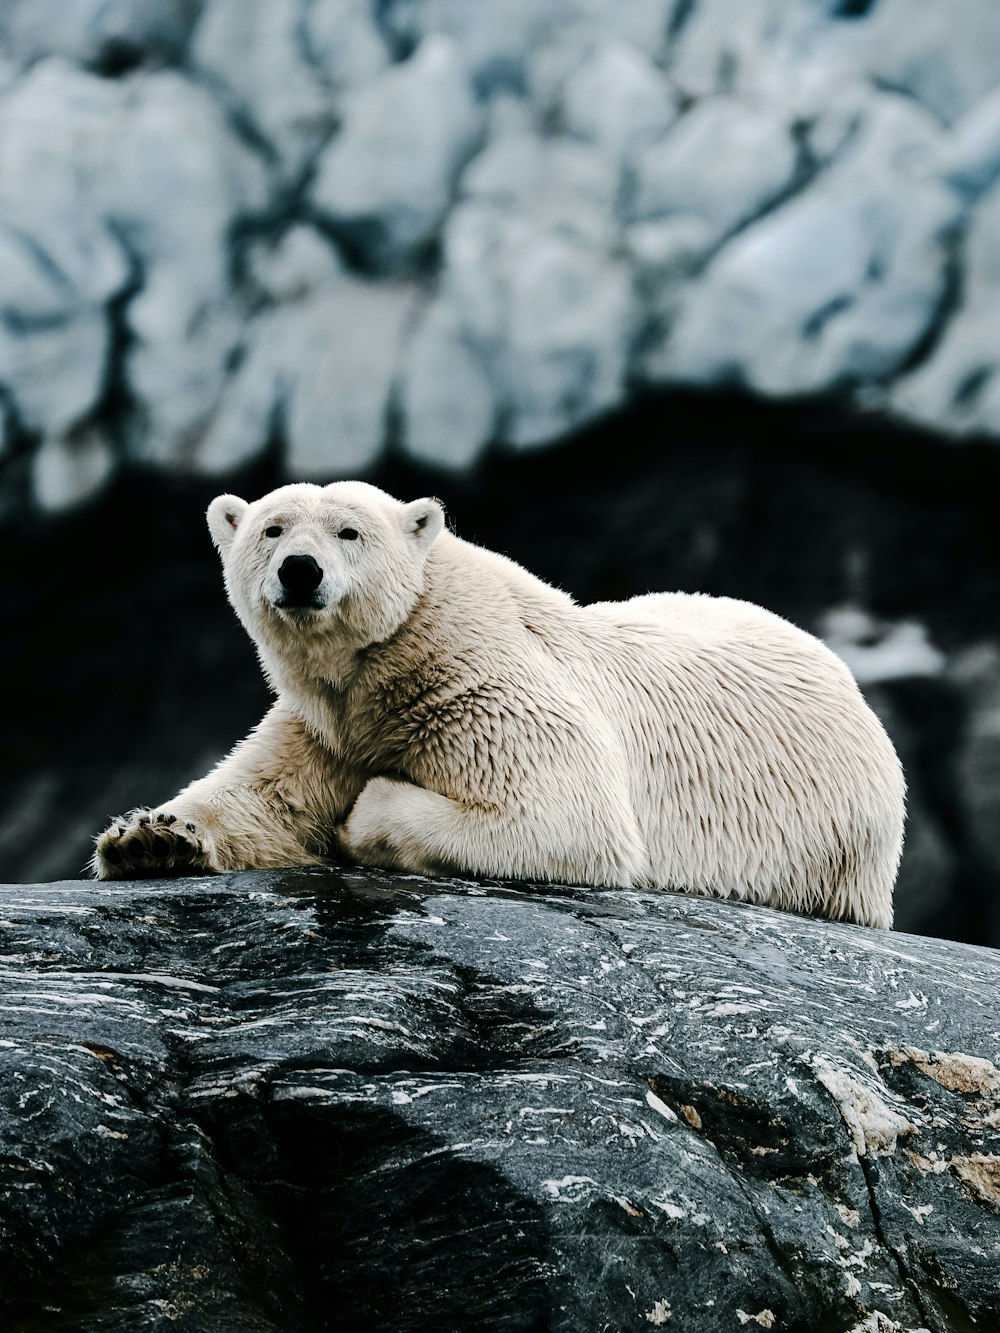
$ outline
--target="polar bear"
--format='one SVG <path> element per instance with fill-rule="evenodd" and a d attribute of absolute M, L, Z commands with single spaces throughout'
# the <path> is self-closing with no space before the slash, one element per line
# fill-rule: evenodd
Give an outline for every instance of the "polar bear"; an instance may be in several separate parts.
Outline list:
<path fill-rule="evenodd" d="M 904 820 L 904 781 L 894 748 L 845 667 L 821 642 L 770 612 L 739 600 L 669 592 L 585 607 L 501 555 L 468 543 L 445 529 L 441 504 L 432 498 L 403 503 L 367 483 L 288 484 L 252 503 L 228 494 L 214 499 L 207 515 L 232 605 L 255 644 L 277 701 L 262 721 L 214 770 L 161 807 L 136 810 L 113 823 L 97 840 L 93 870 L 105 878 L 291 866 L 342 857 L 364 864 L 426 874 L 460 874 L 601 886 L 644 886 L 747 901 L 888 928 Z"/>

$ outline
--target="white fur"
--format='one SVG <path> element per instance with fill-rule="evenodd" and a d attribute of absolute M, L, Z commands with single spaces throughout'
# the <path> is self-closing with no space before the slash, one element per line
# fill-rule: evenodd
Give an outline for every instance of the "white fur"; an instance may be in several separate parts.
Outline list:
<path fill-rule="evenodd" d="M 332 847 L 363 863 L 432 874 L 449 872 L 603 885 L 646 885 L 761 903 L 881 926 L 891 924 L 891 894 L 902 843 L 905 784 L 892 745 L 843 664 L 816 639 L 765 610 L 736 600 L 674 593 L 582 607 L 509 560 L 443 532 L 442 508 L 432 499 L 405 505 L 363 482 L 285 486 L 252 504 L 221 495 L 207 512 L 232 604 L 254 641 L 278 701 L 258 728 L 215 769 L 159 811 L 134 812 L 99 838 L 94 868 L 106 877 L 155 868 L 223 870 L 314 862 Z M 312 555 L 322 570 L 317 609 L 280 609 L 279 567 L 288 554 Z"/>

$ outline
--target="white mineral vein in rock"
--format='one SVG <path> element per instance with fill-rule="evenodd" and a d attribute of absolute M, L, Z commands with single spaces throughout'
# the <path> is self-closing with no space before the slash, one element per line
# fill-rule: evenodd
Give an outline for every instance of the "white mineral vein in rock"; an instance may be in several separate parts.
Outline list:
<path fill-rule="evenodd" d="M 669 1106 L 650 1089 L 647 1091 L 645 1099 L 647 1104 L 659 1114 L 669 1121 L 677 1122 L 678 1118 Z"/>
<path fill-rule="evenodd" d="M 835 1064 L 822 1054 L 815 1054 L 807 1060 L 819 1080 L 835 1099 L 859 1157 L 870 1155 L 889 1155 L 895 1151 L 898 1135 L 916 1132 L 917 1127 L 912 1121 L 889 1106 L 883 1096 L 856 1078 L 844 1068 Z M 888 1090 L 883 1087 L 882 1091 L 888 1096 Z"/>

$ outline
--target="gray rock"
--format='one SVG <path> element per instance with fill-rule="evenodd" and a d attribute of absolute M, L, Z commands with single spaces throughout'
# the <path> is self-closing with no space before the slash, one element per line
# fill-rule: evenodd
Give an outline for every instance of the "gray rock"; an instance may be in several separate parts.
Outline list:
<path fill-rule="evenodd" d="M 6 388 L 22 426 L 46 436 L 60 437 L 95 407 L 105 382 L 110 335 L 107 305 L 127 284 L 130 266 L 123 248 L 103 217 L 81 204 L 78 180 L 64 170 L 62 160 L 73 119 L 84 113 L 85 94 L 100 84 L 55 62 L 27 75 L 0 100 L 0 265 L 3 309 L 0 324 L 0 384 Z M 70 96 L 58 97 L 56 85 Z"/>
<path fill-rule="evenodd" d="M 4 52 L 0 51 L 0 97 L 12 85 L 19 76 L 20 71 L 14 61 L 7 56 Z"/>
<path fill-rule="evenodd" d="M 708 384 L 733 381 L 765 395 L 791 395 L 831 391 L 888 377 L 898 370 L 935 320 L 946 289 L 946 245 L 962 213 L 952 191 L 925 173 L 935 145 L 935 126 L 910 102 L 887 94 L 871 101 L 866 119 L 841 157 L 806 190 L 725 244 L 701 280 L 689 290 L 664 349 L 651 357 L 646 366 L 651 377 L 660 381 Z"/>
<path fill-rule="evenodd" d="M 306 6 L 302 29 L 308 57 L 313 64 L 325 86 L 337 97 L 356 90 L 375 78 L 385 69 L 389 59 L 387 49 L 373 18 L 374 8 L 370 0 L 312 0 Z"/>
<path fill-rule="evenodd" d="M 995 54 L 1000 47 L 1000 8 L 983 0 L 952 0 L 947 6 L 926 5 L 920 0 L 880 0 L 858 37 L 868 71 L 881 85 L 899 89 L 914 97 L 947 123 L 955 120 L 997 87 L 1000 77 Z"/>
<path fill-rule="evenodd" d="M 331 241 L 311 226 L 295 223 L 274 243 L 257 242 L 251 247 L 248 267 L 256 286 L 273 301 L 294 301 L 343 277 L 345 272 L 343 261 Z"/>
<path fill-rule="evenodd" d="M 414 310 L 415 292 L 407 286 L 353 282 L 316 297 L 290 318 L 289 343 L 298 355 L 285 406 L 287 441 L 285 465 L 290 476 L 306 479 L 355 475 L 376 463 L 385 445 L 389 402 L 399 367 L 402 338 Z"/>
<path fill-rule="evenodd" d="M 625 229 L 625 243 L 636 277 L 636 285 L 645 297 L 652 297 L 655 316 L 662 319 L 678 305 L 685 288 L 683 280 L 694 275 L 703 265 L 710 242 L 710 234 L 704 220 L 690 213 L 677 216 L 631 224 Z"/>
<path fill-rule="evenodd" d="M 593 143 L 612 159 L 618 161 L 629 160 L 647 144 L 660 137 L 677 116 L 677 105 L 660 71 L 647 55 L 621 40 L 603 43 L 569 78 L 563 90 L 561 109 L 562 122 L 567 131 Z"/>
<path fill-rule="evenodd" d="M 488 95 L 528 86 L 540 107 L 557 100 L 565 77 L 601 43 L 620 39 L 655 59 L 664 43 L 672 5 L 671 0 L 632 0 L 627 4 L 608 4 L 603 0 L 554 0 L 542 6 L 531 0 L 488 0 L 471 6 L 464 0 L 389 0 L 382 6 L 383 22 L 398 43 L 410 45 L 432 33 L 445 33 L 456 41 L 480 91 Z M 539 56 L 544 66 L 549 54 L 557 57 L 543 88 L 537 79 Z"/>
<path fill-rule="evenodd" d="M 986 98 L 956 124 L 942 140 L 937 166 L 945 180 L 967 200 L 976 200 L 1000 178 L 1000 89 Z"/>
<path fill-rule="evenodd" d="M 297 180 L 339 123 L 343 97 L 377 76 L 387 63 L 387 54 L 372 21 L 371 7 L 362 0 L 273 0 L 266 4 L 250 4 L 243 0 L 208 0 L 193 38 L 192 53 L 198 68 L 219 82 L 229 100 L 276 151 L 281 176 Z"/>
<path fill-rule="evenodd" d="M 450 203 L 457 174 L 478 143 L 482 123 L 458 48 L 448 37 L 436 36 L 427 38 L 407 62 L 389 69 L 347 104 L 344 127 L 320 158 L 312 193 L 315 208 L 337 229 L 341 230 L 373 266 L 388 268 L 402 266 L 434 236 Z"/>
<path fill-rule="evenodd" d="M 530 136 L 534 134 L 536 123 L 532 106 L 526 98 L 514 94 L 498 93 L 488 103 L 487 112 L 486 143 L 493 144 L 503 138 L 514 136 Z"/>
<path fill-rule="evenodd" d="M 182 53 L 198 10 L 199 0 L 74 0 L 69 5 L 61 0 L 6 0 L 0 11 L 0 46 L 23 66 L 49 55 L 61 55 L 84 64 L 148 58 L 177 59 Z"/>
<path fill-rule="evenodd" d="M 742 98 L 721 96 L 705 99 L 689 111 L 667 134 L 645 150 L 638 161 L 631 215 L 635 221 L 665 218 L 691 220 L 701 224 L 703 246 L 706 251 L 730 232 L 757 216 L 792 183 L 798 156 L 787 125 L 773 109 Z"/>
<path fill-rule="evenodd" d="M 116 468 L 115 452 L 106 435 L 99 428 L 91 428 L 70 439 L 48 438 L 32 457 L 32 495 L 37 506 L 43 513 L 56 514 L 73 509 L 100 494 L 112 477 Z"/>
<path fill-rule="evenodd" d="M 479 356 L 471 346 L 455 310 L 444 300 L 435 300 L 426 311 L 416 329 L 407 352 L 400 385 L 400 402 L 403 424 L 403 444 L 406 452 L 422 463 L 459 470 L 473 466 L 495 433 L 497 413 L 496 393 Z"/>
<path fill-rule="evenodd" d="M 760 98 L 786 113 L 789 120 L 823 106 L 832 90 L 846 81 L 864 77 L 864 20 L 844 21 L 833 16 L 833 3 L 788 4 L 783 0 L 753 0 L 735 7 L 727 0 L 699 0 L 682 12 L 667 52 L 667 70 L 677 87 L 690 98 L 698 99 L 720 93 Z"/>
<path fill-rule="evenodd" d="M 199 437 L 198 446 L 188 463 L 189 470 L 203 475 L 220 476 L 257 460 L 274 440 L 287 387 L 284 375 L 283 347 L 268 348 L 265 341 L 268 334 L 285 334 L 292 317 L 286 312 L 286 317 L 282 322 L 272 315 L 262 316 L 245 330 L 237 354 L 240 364 L 222 388 L 210 420 Z"/>
<path fill-rule="evenodd" d="M 963 297 L 929 360 L 915 372 L 897 383 L 891 397 L 892 410 L 903 418 L 954 436 L 977 435 L 1000 436 L 1000 350 L 997 339 L 1000 292 L 1000 186 L 994 186 L 973 212 L 964 250 Z"/>
<path fill-rule="evenodd" d="M 502 391 L 502 439 L 520 447 L 540 445 L 613 407 L 623 399 L 632 320 L 631 274 L 626 263 L 616 255 L 620 232 L 614 216 L 618 176 L 617 165 L 595 149 L 566 137 L 548 140 L 514 135 L 499 140 L 472 163 L 461 184 L 466 201 L 452 212 L 445 235 L 443 287 L 463 325 L 486 355 L 490 373 Z"/>
<path fill-rule="evenodd" d="M 989 0 L 786 3 L 782 0 L 639 0 L 620 6 L 605 0 L 385 0 L 75 0 L 9 0 L 0 6 L 0 239 L 10 317 L 0 321 L 0 385 L 6 421 L 62 448 L 115 384 L 130 408 L 122 437 L 129 458 L 167 468 L 216 470 L 257 455 L 277 428 L 287 376 L 255 349 L 264 305 L 301 306 L 339 280 L 337 260 L 313 226 L 336 235 L 348 264 L 378 279 L 420 271 L 432 313 L 415 340 L 402 384 L 411 447 L 421 456 L 467 460 L 488 435 L 526 446 L 548 443 L 628 399 L 631 384 L 738 385 L 769 396 L 829 392 L 956 435 L 997 434 L 1000 395 L 994 370 L 990 264 L 978 258 L 1000 169 L 1000 10 Z M 377 369 L 370 404 L 347 433 L 367 440 L 352 457 L 371 458 L 381 447 L 387 376 Z M 306 391 L 295 395 L 298 441 L 315 431 Z M 119 74 L 136 61 L 147 69 L 126 78 L 94 78 L 80 64 Z M 290 227 L 280 246 L 247 239 Z M 450 369 L 462 385 L 444 394 L 439 377 Z M 240 348 L 265 377 L 251 385 Z M 192 75 L 148 67 L 182 61 Z"/>
<path fill-rule="evenodd" d="M 370 283 L 344 277 L 299 300 L 261 315 L 249 328 L 246 355 L 196 460 L 197 469 L 213 474 L 253 460 L 265 448 L 277 426 L 286 443 L 284 466 L 290 478 L 316 481 L 354 475 L 376 463 L 385 445 L 390 397 L 399 368 L 402 336 L 414 309 L 415 293 L 409 286 Z"/>
<path fill-rule="evenodd" d="M 510 252 L 507 285 L 507 359 L 510 372 L 506 440 L 523 448 L 545 444 L 620 404 L 624 399 L 630 333 L 633 326 L 631 276 L 625 263 L 570 241 L 553 232 L 536 237 L 520 256 Z"/>
<path fill-rule="evenodd" d="M 389 0 L 382 6 L 384 26 L 398 45 L 411 49 L 431 35 L 443 33 L 453 40 L 460 50 L 466 67 L 481 91 L 491 94 L 498 90 L 520 89 L 523 79 L 523 67 L 526 54 L 537 42 L 546 22 L 541 7 L 529 0 L 505 0 L 504 4 L 488 3 L 471 7 L 462 0 Z"/>
<path fill-rule="evenodd" d="M 500 214 L 523 218 L 526 229 L 551 228 L 583 243 L 605 247 L 613 245 L 618 235 L 617 209 L 620 192 L 617 165 L 600 151 L 566 136 L 542 137 L 531 134 L 511 134 L 490 145 L 470 164 L 461 181 L 461 197 Z"/>
<path fill-rule="evenodd" d="M 996 779 L 996 755 L 1000 725 L 1000 651 L 993 641 L 985 639 L 953 655 L 948 666 L 948 679 L 962 699 L 967 701 L 967 743 L 960 760 L 961 789 L 968 802 L 970 828 L 975 839 L 994 865 L 1000 864 L 1000 793 Z"/>
<path fill-rule="evenodd" d="M 38 239 L 29 237 L 10 221 L 11 212 L 0 199 L 0 271 L 3 275 L 3 310 L 0 319 L 0 385 L 6 389 L 22 426 L 31 431 L 54 437 L 70 429 L 97 405 L 106 377 L 110 338 L 106 304 L 127 273 L 122 256 L 110 237 L 94 229 L 87 237 L 81 228 L 67 235 L 68 247 L 58 235 L 51 238 L 55 254 Z M 70 249 L 69 259 L 83 260 L 89 250 L 96 262 L 93 275 L 78 274 L 78 287 L 71 272 L 57 262 Z M 105 281 L 93 281 L 103 267 Z"/>
<path fill-rule="evenodd" d="M 724 91 L 761 96 L 801 117 L 815 114 L 844 84 L 859 80 L 870 87 L 892 88 L 916 100 L 940 120 L 953 121 L 998 86 L 998 75 L 994 54 L 1000 44 L 1000 11 L 988 0 L 960 0 L 949 6 L 928 5 L 922 0 L 879 0 L 876 4 L 848 5 L 825 1 L 813 4 L 789 4 L 782 0 L 753 0 L 735 7 L 730 0 L 699 0 L 688 9 L 668 53 L 668 71 L 679 87 L 694 98 Z"/>
<path fill-rule="evenodd" d="M 238 215 L 261 208 L 265 198 L 265 175 L 259 163 L 233 136 L 218 105 L 201 89 L 177 75 L 165 73 L 126 89 L 122 129 L 113 165 L 97 177 L 106 211 L 116 218 L 136 254 L 142 275 L 140 289 L 128 306 L 126 318 L 134 341 L 125 364 L 130 386 L 140 406 L 141 424 L 133 439 L 133 456 L 169 466 L 189 465 L 219 399 L 243 322 L 231 299 L 229 232 Z"/>
<path fill-rule="evenodd" d="M 409 1330 L 642 1329 L 663 1324 L 715 1333 L 753 1325 L 806 1333 L 822 1328 L 872 1333 L 988 1327 L 1000 1302 L 998 956 L 986 950 L 665 894 L 466 884 L 348 870 L 280 872 L 139 885 L 78 883 L 3 888 L 0 1125 L 9 1187 L 1 1200 L 0 1317 L 17 1328 L 135 1330 L 382 1328 Z"/>
<path fill-rule="evenodd" d="M 82 315 L 66 320 L 64 338 L 57 327 L 38 329 L 41 352 L 35 373 L 17 372 L 12 396 L 31 405 L 40 395 L 32 387 L 48 374 L 44 390 L 57 404 L 64 393 L 70 402 L 62 417 L 78 416 L 95 398 L 103 378 L 109 321 L 95 310 L 127 285 L 136 289 L 123 314 L 131 337 L 125 371 L 140 414 L 134 448 L 136 456 L 174 466 L 188 462 L 225 382 L 227 362 L 238 339 L 240 322 L 229 296 L 229 230 L 239 212 L 261 207 L 264 197 L 264 170 L 233 136 L 219 107 L 206 91 L 172 70 L 115 81 L 101 80 L 54 59 L 36 64 L 0 101 L 0 154 L 3 162 L 0 210 L 21 232 L 69 273 L 86 271 Z M 39 423 L 56 433 L 69 422 L 62 419 Z M 71 285 L 49 272 L 49 279 L 67 291 Z"/>

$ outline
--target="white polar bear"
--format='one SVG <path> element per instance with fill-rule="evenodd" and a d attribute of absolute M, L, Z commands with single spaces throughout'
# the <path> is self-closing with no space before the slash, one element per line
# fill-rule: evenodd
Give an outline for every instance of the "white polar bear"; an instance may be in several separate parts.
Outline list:
<path fill-rule="evenodd" d="M 100 877 L 277 867 L 322 861 L 335 850 L 360 863 L 428 874 L 454 873 L 609 886 L 649 886 L 754 902 L 886 927 L 902 840 L 905 782 L 893 747 L 844 665 L 818 640 L 763 609 L 737 600 L 674 593 L 583 607 L 506 558 L 444 532 L 442 506 L 431 498 L 403 504 L 367 483 L 288 484 L 252 504 L 225 494 L 207 512 L 232 604 L 254 642 L 277 701 L 259 726 L 214 769 L 160 809 L 136 810 L 98 838 L 93 868 Z"/>

